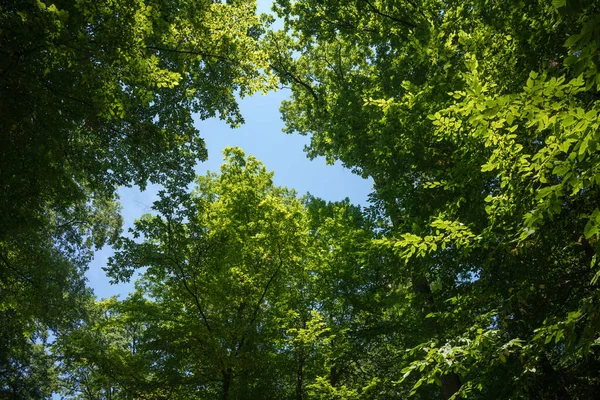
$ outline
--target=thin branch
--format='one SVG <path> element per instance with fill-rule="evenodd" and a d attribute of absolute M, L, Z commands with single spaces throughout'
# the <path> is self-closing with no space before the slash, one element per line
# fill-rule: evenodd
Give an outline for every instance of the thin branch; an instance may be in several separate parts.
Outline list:
<path fill-rule="evenodd" d="M 269 288 L 279 271 L 283 265 L 283 260 L 281 257 L 281 250 L 279 246 L 278 247 L 279 265 L 275 268 L 264 288 L 260 297 L 255 307 L 251 318 L 246 327 L 247 329 L 251 328 L 254 324 L 258 315 L 261 305 L 265 298 Z M 245 335 L 241 337 L 238 345 L 235 352 L 236 356 L 246 343 L 247 336 Z"/>
<path fill-rule="evenodd" d="M 407 0 L 408 3 L 416 10 L 427 20 L 428 18 L 422 9 L 419 7 L 417 5 L 413 0 Z"/>
<path fill-rule="evenodd" d="M 64 93 L 62 93 L 53 88 L 45 82 L 41 80 L 38 81 L 51 93 L 57 96 L 73 101 L 73 102 L 77 102 L 91 108 L 95 108 L 93 104 L 89 102 L 69 95 Z"/>
<path fill-rule="evenodd" d="M 312 96 L 315 100 L 316 103 L 318 103 L 319 99 L 316 93 L 312 87 L 307 83 L 303 81 L 299 78 L 293 74 L 288 69 L 284 67 L 281 61 L 283 58 L 278 42 L 274 40 L 277 50 L 279 57 L 279 64 L 281 65 L 281 69 L 277 67 L 273 64 L 269 64 L 271 68 L 281 75 L 283 73 L 289 77 L 295 82 L 299 84 L 305 88 Z"/>
<path fill-rule="evenodd" d="M 260 307 L 265 298 L 269 288 L 273 281 L 277 275 L 283 264 L 283 261 L 281 257 L 281 252 L 279 248 L 279 265 L 276 267 L 267 283 L 264 288 L 260 298 L 256 305 L 253 315 L 248 325 L 251 326 L 253 325 L 258 315 L 258 311 L 260 310 Z"/>
<path fill-rule="evenodd" d="M 146 49 L 158 51 L 170 52 L 180 54 L 197 55 L 208 58 L 215 58 L 224 61 L 230 62 L 231 60 L 224 56 L 215 54 L 207 53 L 202 52 L 197 50 L 184 50 L 165 48 L 154 46 L 146 46 Z"/>
<path fill-rule="evenodd" d="M 317 102 L 319 101 L 318 97 L 314 91 L 314 89 L 309 85 L 298 78 L 287 69 L 283 72 L 283 73 L 293 80 L 295 82 L 299 84 L 305 88 L 312 96 L 315 100 Z M 276 72 L 281 75 L 282 71 L 278 68 L 272 64 L 270 64 L 270 67 Z"/>
<path fill-rule="evenodd" d="M 399 18 L 388 14 L 384 13 L 378 9 L 368 0 L 363 0 L 371 7 L 372 11 L 379 15 L 387 18 L 393 21 L 412 28 L 416 28 L 417 26 L 413 23 Z"/>
<path fill-rule="evenodd" d="M 39 288 L 39 285 L 38 285 L 29 277 L 24 274 L 16 268 L 12 266 L 8 260 L 4 255 L 4 254 L 0 253 L 0 258 L 7 268 L 8 268 L 24 279 L 30 284 L 36 288 Z"/>
<path fill-rule="evenodd" d="M 201 305 L 200 306 L 200 301 L 196 293 L 188 286 L 187 281 L 185 277 L 185 272 L 182 267 L 180 263 L 175 260 L 172 260 L 173 264 L 178 268 L 181 274 L 180 278 L 187 292 L 191 295 L 205 325 L 208 331 L 211 335 L 213 334 L 212 329 L 204 312 Z M 170 251 L 172 249 L 171 242 L 172 234 L 171 223 L 171 219 L 167 217 L 167 227 L 168 231 L 167 233 L 168 239 L 167 243 Z"/>
<path fill-rule="evenodd" d="M 85 221 L 81 221 L 76 217 L 59 225 L 55 228 L 58 230 L 68 227 L 72 226 L 74 223 L 85 224 L 87 223 Z"/>

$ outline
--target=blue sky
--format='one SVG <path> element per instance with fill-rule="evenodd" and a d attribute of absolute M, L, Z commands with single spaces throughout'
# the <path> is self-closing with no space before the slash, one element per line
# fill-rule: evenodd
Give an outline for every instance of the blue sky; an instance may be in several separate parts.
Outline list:
<path fill-rule="evenodd" d="M 246 123 L 238 129 L 230 129 L 226 123 L 218 119 L 197 121 L 196 125 L 205 141 L 208 151 L 208 161 L 198 164 L 196 168 L 197 174 L 204 174 L 207 170 L 218 171 L 222 161 L 221 151 L 228 146 L 237 146 L 243 149 L 247 155 L 254 155 L 265 164 L 268 170 L 275 171 L 274 182 L 278 185 L 295 189 L 300 196 L 308 192 L 315 196 L 334 201 L 349 197 L 352 203 L 365 205 L 373 183 L 353 174 L 339 165 L 327 165 L 322 157 L 310 161 L 302 150 L 310 139 L 299 135 L 288 135 L 282 132 L 283 125 L 279 111 L 279 105 L 289 94 L 288 89 L 263 95 L 259 94 L 241 100 L 240 107 Z M 112 253 L 112 249 L 106 248 L 97 253 L 86 275 L 98 299 L 118 295 L 123 299 L 133 288 L 133 282 L 126 284 L 111 285 L 102 268 Z M 156 198 L 157 186 L 151 186 L 144 193 L 135 188 L 123 189 L 119 191 L 123 207 L 124 225 L 125 229 L 131 226 L 134 220 L 151 211 L 151 205 Z"/>

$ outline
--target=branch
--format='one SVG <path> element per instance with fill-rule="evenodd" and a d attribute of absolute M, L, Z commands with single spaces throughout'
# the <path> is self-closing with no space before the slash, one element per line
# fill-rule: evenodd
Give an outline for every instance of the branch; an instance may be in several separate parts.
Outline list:
<path fill-rule="evenodd" d="M 285 74 L 295 82 L 304 87 L 312 96 L 318 105 L 319 99 L 316 93 L 312 87 L 308 83 L 304 82 L 299 78 L 290 72 L 289 69 L 285 68 L 281 60 L 283 57 L 280 49 L 279 44 L 276 40 L 273 40 L 276 46 L 279 57 L 279 64 L 281 65 L 281 69 L 277 67 L 273 64 L 269 64 L 271 68 L 280 75 Z"/>
<path fill-rule="evenodd" d="M 417 5 L 413 0 L 407 0 L 408 3 L 415 9 L 427 20 L 429 19 L 427 17 L 423 10 L 419 7 Z"/>
<path fill-rule="evenodd" d="M 259 310 L 261 305 L 265 298 L 269 288 L 282 266 L 283 264 L 283 260 L 281 257 L 281 250 L 279 246 L 278 247 L 279 265 L 276 267 L 264 288 L 260 298 L 257 303 L 251 318 L 247 325 L 247 329 L 253 326 L 258 315 Z M 246 341 L 246 336 L 242 337 L 236 350 L 236 354 L 241 350 L 244 345 Z"/>
<path fill-rule="evenodd" d="M 8 260 L 4 255 L 4 254 L 0 253 L 0 258 L 7 268 L 8 268 L 24 279 L 30 284 L 36 288 L 40 287 L 29 277 L 24 274 L 16 268 L 11 265 Z"/>
<path fill-rule="evenodd" d="M 86 224 L 86 221 L 81 221 L 76 217 L 59 225 L 55 228 L 58 230 L 68 227 L 72 226 L 74 223 L 85 224 Z"/>
<path fill-rule="evenodd" d="M 260 298 L 256 305 L 253 315 L 249 323 L 249 326 L 253 325 L 255 321 L 259 311 L 261 303 L 263 302 L 266 295 L 271 284 L 275 278 L 281 268 L 283 264 L 283 261 L 281 257 L 281 251 L 282 250 L 278 249 L 279 257 L 279 265 L 276 267 L 267 283 L 264 288 Z"/>
<path fill-rule="evenodd" d="M 38 80 L 41 84 L 43 86 L 51 93 L 55 95 L 84 105 L 91 108 L 95 108 L 93 104 L 85 100 L 80 99 L 58 91 L 45 82 L 40 80 Z"/>
<path fill-rule="evenodd" d="M 285 69 L 284 74 L 286 75 L 294 81 L 304 87 L 312 96 L 315 100 L 317 102 L 319 101 L 318 97 L 314 91 L 314 89 L 309 85 L 298 78 L 287 69 Z M 270 64 L 270 67 L 276 72 L 281 75 L 282 71 L 278 68 L 272 64 Z"/>
<path fill-rule="evenodd" d="M 232 61 L 224 56 L 215 54 L 207 53 L 202 52 L 197 50 L 181 50 L 177 49 L 165 48 L 154 46 L 146 46 L 146 49 L 160 51 L 168 52 L 180 54 L 197 55 L 207 58 L 215 58 L 224 61 Z"/>
<path fill-rule="evenodd" d="M 213 334 L 211 327 L 205 314 L 200 304 L 199 298 L 195 292 L 191 290 L 187 283 L 185 276 L 185 272 L 182 267 L 180 263 L 176 260 L 172 260 L 173 264 L 178 268 L 181 274 L 180 278 L 187 292 L 191 295 L 198 310 L 200 314 L 204 324 L 211 335 Z M 168 239 L 167 243 L 170 251 L 172 250 L 171 241 L 172 234 L 171 225 L 171 219 L 167 217 L 167 235 Z"/>
<path fill-rule="evenodd" d="M 416 25 L 413 23 L 384 13 L 378 9 L 368 0 L 363 0 L 371 7 L 372 11 L 379 15 L 401 24 L 412 28 L 416 28 Z"/>

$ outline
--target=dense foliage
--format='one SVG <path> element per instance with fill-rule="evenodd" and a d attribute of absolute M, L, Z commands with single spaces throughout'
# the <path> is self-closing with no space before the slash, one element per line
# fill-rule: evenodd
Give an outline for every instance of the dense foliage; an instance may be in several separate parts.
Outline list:
<path fill-rule="evenodd" d="M 0 236 L 0 391 L 32 398 L 50 393 L 49 364 L 36 361 L 38 333 L 71 325 L 81 318 L 83 300 L 88 294 L 81 276 L 94 250 L 118 238 L 121 222 L 116 192 L 118 186 L 137 185 L 142 188 L 149 182 L 183 187 L 194 179 L 193 166 L 207 156 L 204 144 L 193 124 L 193 113 L 202 118 L 218 116 L 234 125 L 242 121 L 234 96 L 269 88 L 271 79 L 258 71 L 266 66 L 266 54 L 259 49 L 257 40 L 263 28 L 251 0 L 230 5 L 206 1 L 112 1 L 78 1 L 2 0 L 0 8 Z"/>
<path fill-rule="evenodd" d="M 597 256 L 600 246 L 600 70 L 600 2 L 584 1 L 290 0 L 277 0 L 273 9 L 283 21 L 283 30 L 269 31 L 266 17 L 255 17 L 253 2 L 170 1 L 1 2 L 0 8 L 0 87 L 2 147 L 0 169 L 0 394 L 20 398 L 44 398 L 54 391 L 70 398 L 131 398 L 460 399 L 592 399 L 600 389 L 600 273 Z M 259 161 L 236 148 L 227 148 L 221 172 L 195 178 L 194 190 L 188 191 L 195 161 L 205 159 L 205 148 L 193 125 L 192 114 L 242 123 L 234 96 L 271 88 L 273 75 L 292 92 L 281 108 L 287 132 L 311 136 L 307 155 L 337 161 L 375 183 L 367 209 L 343 201 L 330 203 L 273 185 L 272 175 Z M 127 281 L 139 271 L 136 292 L 125 299 L 94 300 L 81 275 L 94 249 L 111 242 L 118 249 L 105 270 L 114 281 Z M 115 194 L 119 185 L 145 185 L 148 181 L 165 186 L 151 214 L 141 216 L 127 236 L 120 236 L 120 210 Z"/>
<path fill-rule="evenodd" d="M 597 290 L 598 160 L 598 56 L 598 2 L 428 2 L 359 0 L 342 2 L 278 2 L 278 15 L 285 19 L 286 31 L 272 34 L 272 63 L 284 82 L 292 86 L 292 98 L 281 107 L 289 131 L 312 136 L 309 154 L 339 161 L 375 182 L 374 205 L 390 219 L 390 233 L 372 244 L 393 251 L 398 259 L 397 277 L 413 291 L 407 300 L 424 314 L 420 330 L 404 334 L 411 351 L 397 350 L 403 373 L 397 377 L 399 387 L 412 387 L 412 393 L 427 399 L 436 396 L 421 386 L 439 384 L 443 398 L 590 398 L 598 389 L 598 330 Z"/>

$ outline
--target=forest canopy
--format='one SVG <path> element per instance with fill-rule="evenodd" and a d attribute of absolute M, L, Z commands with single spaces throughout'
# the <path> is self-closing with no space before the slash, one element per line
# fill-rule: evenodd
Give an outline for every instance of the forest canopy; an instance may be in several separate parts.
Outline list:
<path fill-rule="evenodd" d="M 272 7 L 283 28 L 271 28 L 272 16 L 256 15 L 255 1 L 118 0 L 94 1 L 0 1 L 0 324 L 0 397 L 22 399 L 61 397 L 83 399 L 507 399 L 592 399 L 600 389 L 600 242 L 600 70 L 600 2 L 563 1 L 277 0 Z M 206 148 L 194 119 L 221 118 L 233 127 L 243 123 L 238 98 L 278 88 L 291 92 L 280 108 L 286 133 L 309 136 L 307 155 L 337 162 L 375 183 L 368 206 L 362 208 L 344 200 L 330 202 L 275 185 L 272 174 L 262 163 L 239 148 L 227 147 L 220 172 L 195 177 L 194 166 L 206 158 Z M 83 275 L 97 249 L 110 244 L 116 251 L 104 269 L 113 282 L 128 282 L 136 275 L 135 292 L 124 298 L 97 299 Z M 133 228 L 124 233 L 117 189 L 133 185 L 142 188 L 159 183 L 163 189 L 150 214 L 140 215 Z"/>

